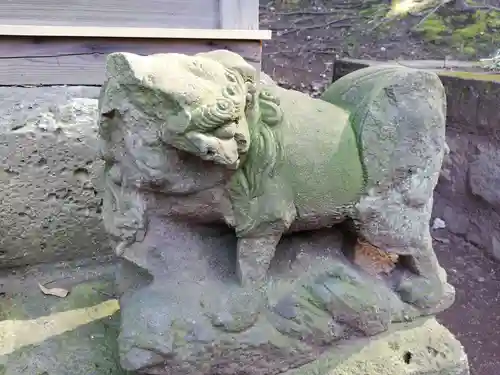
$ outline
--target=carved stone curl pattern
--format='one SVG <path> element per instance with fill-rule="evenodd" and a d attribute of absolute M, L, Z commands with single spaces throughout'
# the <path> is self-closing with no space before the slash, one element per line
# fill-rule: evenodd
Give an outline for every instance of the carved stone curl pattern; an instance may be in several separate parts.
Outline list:
<path fill-rule="evenodd" d="M 386 331 L 391 324 L 442 311 L 453 302 L 454 292 L 436 258 L 429 229 L 432 197 L 446 149 L 445 136 L 446 103 L 443 87 L 436 74 L 397 66 L 361 69 L 337 81 L 318 99 L 279 87 L 268 77 L 257 80 L 258 73 L 239 56 L 229 51 L 214 51 L 191 56 L 172 54 L 141 56 L 125 53 L 110 54 L 107 61 L 108 78 L 100 95 L 100 135 L 102 142 L 102 157 L 106 162 L 106 190 L 103 213 L 105 227 L 116 242 L 117 253 L 125 260 L 117 280 L 124 287 L 121 299 L 122 324 L 120 342 L 122 367 L 145 374 L 277 374 L 309 362 L 336 342 L 360 335 L 371 336 Z M 370 273 L 355 264 L 356 249 L 346 245 L 348 234 L 332 228 L 341 222 L 355 238 L 398 259 L 387 273 Z"/>
<path fill-rule="evenodd" d="M 255 126 L 250 129 L 250 147 L 244 163 L 234 176 L 229 188 L 231 200 L 238 208 L 238 219 L 235 226 L 237 236 L 244 236 L 255 230 L 259 220 L 259 212 L 252 212 L 251 202 L 265 195 L 264 191 L 267 180 L 275 178 L 276 171 L 283 166 L 284 159 L 284 152 L 282 142 L 279 138 L 279 133 L 274 132 L 273 127 L 280 125 L 284 118 L 279 99 L 269 91 L 261 90 L 258 96 L 258 109 L 260 116 Z"/>

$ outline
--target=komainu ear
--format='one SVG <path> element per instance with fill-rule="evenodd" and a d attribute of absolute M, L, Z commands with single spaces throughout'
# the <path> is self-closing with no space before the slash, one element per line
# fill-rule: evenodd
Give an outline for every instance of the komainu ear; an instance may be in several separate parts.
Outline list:
<path fill-rule="evenodd" d="M 245 61 L 245 59 L 238 54 L 227 50 L 216 50 L 208 52 L 200 53 L 195 56 L 197 56 L 214 60 L 218 62 L 228 69 L 235 71 L 240 74 L 244 81 L 249 82 L 253 84 L 257 84 L 258 74 L 256 69 L 251 65 Z"/>

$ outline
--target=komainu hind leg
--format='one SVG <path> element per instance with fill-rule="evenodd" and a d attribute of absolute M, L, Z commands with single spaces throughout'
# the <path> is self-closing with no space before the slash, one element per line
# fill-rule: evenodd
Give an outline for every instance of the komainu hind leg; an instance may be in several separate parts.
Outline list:
<path fill-rule="evenodd" d="M 397 265 L 391 272 L 390 279 L 393 283 L 393 288 L 404 302 L 412 304 L 426 312 L 433 313 L 446 309 L 454 301 L 454 288 L 447 283 L 446 273 L 439 263 L 433 248 L 429 225 L 432 199 L 420 207 L 408 206 L 401 200 L 401 196 L 395 191 L 390 190 L 380 195 L 372 193 L 362 199 L 358 205 L 359 223 L 359 234 L 362 239 L 374 246 L 386 252 L 399 255 Z"/>

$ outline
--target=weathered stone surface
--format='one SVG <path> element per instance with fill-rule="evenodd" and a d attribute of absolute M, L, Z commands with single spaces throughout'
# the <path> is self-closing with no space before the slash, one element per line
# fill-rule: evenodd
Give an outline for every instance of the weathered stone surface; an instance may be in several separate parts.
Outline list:
<path fill-rule="evenodd" d="M 117 300 L 113 298 L 114 290 L 113 273 L 116 267 L 112 264 L 94 264 L 72 263 L 68 264 L 51 264 L 36 268 L 24 269 L 16 275 L 11 273 L 0 274 L 0 290 L 3 294 L 0 298 L 0 375 L 35 374 L 33 375 L 127 375 L 128 373 L 119 367 L 117 340 L 119 328 L 119 306 Z M 42 295 L 37 283 L 46 284 L 48 288 L 57 287 L 67 288 L 70 292 L 66 299 Z"/>
<path fill-rule="evenodd" d="M 498 203 L 498 189 L 500 170 L 499 156 L 500 152 L 500 111 L 498 111 L 498 102 L 500 98 L 500 83 L 496 80 L 488 80 L 487 74 L 480 77 L 457 71 L 457 75 L 444 75 L 440 77 L 446 90 L 447 98 L 447 123 L 446 136 L 450 151 L 449 156 L 445 158 L 443 168 L 435 194 L 433 216 L 445 219 L 449 231 L 462 237 L 474 246 L 482 249 L 492 255 L 496 253 L 494 237 L 500 233 L 500 209 Z M 335 62 L 334 81 L 351 72 L 377 63 L 366 61 L 344 60 Z M 447 233 L 445 232 L 439 234 L 440 238 Z M 429 66 L 431 70 L 436 66 Z M 462 68 L 458 65 L 456 70 Z"/>
<path fill-rule="evenodd" d="M 494 252 L 492 237 L 500 230 L 500 212 L 497 200 L 497 193 L 495 188 L 500 171 L 498 153 L 498 149 L 494 144 L 493 133 L 487 139 L 476 134 L 470 135 L 467 129 L 458 130 L 454 129 L 448 130 L 448 142 L 450 146 L 450 156 L 447 162 L 447 168 L 449 172 L 449 179 L 441 178 L 436 190 L 434 214 L 445 218 L 451 232 L 463 237 L 469 242 L 493 254 Z"/>
<path fill-rule="evenodd" d="M 495 259 L 500 261 L 500 233 L 496 232 L 491 236 L 491 243 L 490 247 L 491 251 L 491 254 Z"/>
<path fill-rule="evenodd" d="M 67 375 L 132 375 L 127 371 L 120 369 L 116 341 L 119 325 L 118 304 L 112 297 L 116 290 L 110 278 L 116 267 L 112 264 L 95 264 L 69 263 L 30 268 L 17 275 L 6 273 L 0 275 L 1 292 L 6 294 L 0 301 L 0 375 L 32 374 Z M 437 375 L 468 375 L 467 358 L 457 340 L 442 326 L 433 319 L 419 320 L 412 323 L 393 324 L 387 332 L 367 339 L 358 339 L 327 351 L 314 361 L 299 369 L 288 371 L 285 375 L 362 375 L 369 374 L 394 375 Z M 69 296 L 64 299 L 42 295 L 37 285 L 38 281 L 43 284 L 53 281 L 47 287 L 64 287 L 70 290 Z M 338 246 L 339 235 L 328 237 Z M 307 256 L 301 263 L 305 265 L 312 258 Z M 322 235 L 318 240 L 325 240 Z"/>
<path fill-rule="evenodd" d="M 50 88 L 0 88 L 0 115 L 2 119 L 0 126 L 0 221 L 0 267 L 55 261 L 60 258 L 66 260 L 106 253 L 108 241 L 102 228 L 100 210 L 101 196 L 97 179 L 102 170 L 102 163 L 96 159 L 97 139 L 97 88 L 75 88 L 54 87 Z"/>
<path fill-rule="evenodd" d="M 408 61 L 402 62 L 390 61 L 386 62 L 369 60 L 341 59 L 335 61 L 333 76 L 334 81 L 354 71 L 371 66 L 378 66 L 390 64 L 397 66 L 402 64 L 411 67 L 441 73 L 440 78 L 446 90 L 447 100 L 447 117 L 449 121 L 449 127 L 459 126 L 465 135 L 488 134 L 497 140 L 500 135 L 500 130 L 497 125 L 500 121 L 500 113 L 497 109 L 498 98 L 500 97 L 500 83 L 494 76 L 490 81 L 484 69 L 471 69 L 471 62 L 447 61 L 445 70 L 442 61 Z"/>
<path fill-rule="evenodd" d="M 429 229 L 433 193 L 446 149 L 445 136 L 445 92 L 436 74 L 396 66 L 358 71 L 333 84 L 319 100 L 278 86 L 263 76 L 263 85 L 257 86 L 255 70 L 239 56 L 226 50 L 192 56 L 165 54 L 145 57 L 121 52 L 109 56 L 107 64 L 108 79 L 101 92 L 99 126 L 105 170 L 104 226 L 116 242 L 116 252 L 125 259 L 122 272 L 122 330 L 119 341 L 123 367 L 145 374 L 277 374 L 309 362 L 339 341 L 382 333 L 394 323 L 441 311 L 451 304 L 455 294 L 435 256 Z M 399 261 L 385 274 L 370 275 L 348 260 L 353 248 L 334 246 L 332 225 L 344 221 L 351 222 L 358 238 L 372 246 L 395 254 Z"/>
<path fill-rule="evenodd" d="M 470 226 L 470 222 L 467 215 L 461 212 L 456 212 L 453 207 L 447 205 L 444 209 L 444 220 L 446 224 L 449 231 L 455 234 L 460 235 L 465 235 L 469 230 Z"/>
<path fill-rule="evenodd" d="M 469 167 L 468 178 L 469 185 L 471 190 L 474 195 L 483 199 L 491 205 L 495 209 L 500 211 L 500 191 L 498 187 L 500 186 L 500 153 L 496 150 L 482 149 L 476 159 L 470 163 Z"/>
<path fill-rule="evenodd" d="M 388 332 L 369 339 L 362 339 L 344 346 L 330 350 L 317 360 L 299 369 L 284 373 L 288 375 L 365 375 L 369 374 L 386 375 L 466 375 L 470 374 L 467 356 L 460 342 L 443 326 L 434 319 L 423 319 L 409 324 L 399 324 L 392 326 Z"/>
<path fill-rule="evenodd" d="M 351 328 L 363 335 L 372 335 L 385 331 L 392 323 L 420 315 L 416 309 L 403 303 L 381 280 L 374 279 L 348 262 L 341 252 L 342 235 L 334 231 L 322 231 L 299 238 L 286 238 L 278 247 L 279 256 L 273 262 L 266 287 L 266 309 L 252 327 L 238 334 L 227 332 L 212 324 L 210 318 L 215 316 L 222 326 L 225 319 L 232 319 L 227 305 L 240 295 L 241 291 L 234 279 L 234 266 L 228 257 L 235 240 L 231 234 L 222 237 L 215 233 L 205 233 L 197 238 L 177 237 L 177 245 L 183 252 L 172 252 L 157 248 L 153 254 L 136 254 L 138 264 L 152 263 L 147 258 L 154 255 L 155 265 L 149 265 L 148 270 L 155 275 L 154 281 L 146 272 L 139 278 L 137 266 L 126 261 L 122 266 L 119 277 L 122 290 L 127 290 L 120 302 L 122 310 L 122 330 L 120 338 L 122 365 L 126 368 L 139 368 L 162 359 L 143 349 L 154 348 L 157 353 L 175 352 L 175 357 L 166 365 L 157 365 L 155 371 L 167 374 L 203 374 L 216 367 L 221 374 L 231 374 L 241 370 L 251 374 L 265 374 L 278 373 L 314 359 L 318 349 L 316 345 L 332 344 L 352 336 Z M 154 224 L 156 236 L 161 236 L 161 228 Z M 218 347 L 219 355 L 207 348 L 213 345 Z M 329 310 L 337 314 L 333 321 Z M 189 248 L 183 247 L 188 239 L 190 244 Z M 156 327 L 171 327 L 159 331 Z M 241 309 L 246 309 L 242 299 Z M 198 352 L 205 346 L 204 354 Z M 140 293 L 133 293 L 141 286 Z"/>

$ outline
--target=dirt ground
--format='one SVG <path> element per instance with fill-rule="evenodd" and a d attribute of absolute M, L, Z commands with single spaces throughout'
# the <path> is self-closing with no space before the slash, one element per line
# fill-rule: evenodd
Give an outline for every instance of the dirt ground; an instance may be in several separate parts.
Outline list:
<path fill-rule="evenodd" d="M 464 10 L 457 9 L 457 5 L 444 6 L 429 15 L 435 6 L 390 20 L 385 19 L 391 7 L 392 0 L 260 0 L 260 18 L 261 28 L 273 30 L 273 39 L 264 43 L 263 56 L 263 70 L 284 86 L 310 92 L 314 94 L 319 92 L 324 85 L 330 82 L 333 59 L 344 57 L 366 59 L 389 60 L 399 59 L 474 60 L 491 56 L 500 46 L 500 12 L 494 9 Z M 479 7 L 500 6 L 500 0 L 479 0 Z M 433 3 L 439 0 L 424 0 Z"/>
<path fill-rule="evenodd" d="M 264 44 L 263 59 L 263 70 L 278 81 L 282 86 L 308 92 L 316 96 L 331 80 L 333 60 L 340 57 L 384 60 L 397 59 L 475 60 L 488 55 L 500 48 L 500 43 L 496 43 L 497 29 L 489 22 L 485 29 L 477 20 L 483 17 L 492 17 L 489 10 L 480 16 L 466 12 L 465 16 L 456 10 L 440 9 L 434 19 L 425 24 L 427 34 L 415 33 L 414 28 L 425 16 L 426 12 L 414 14 L 389 23 L 380 22 L 390 5 L 390 1 L 324 0 L 280 0 L 272 1 L 262 0 L 260 9 L 261 19 L 261 28 L 273 30 L 273 39 Z M 443 265 L 449 272 L 450 280 L 457 290 L 457 297 L 455 305 L 439 317 L 442 323 L 455 333 L 464 345 L 469 356 L 472 375 L 500 375 L 500 264 L 487 257 L 481 250 L 444 230 L 439 236 L 446 238 L 447 243 L 435 241 L 436 250 Z M 450 38 L 442 38 L 440 44 L 433 41 L 444 35 L 441 29 L 435 30 L 438 20 L 450 21 L 450 17 L 461 18 L 458 33 L 465 38 L 457 39 L 453 30 L 447 31 Z M 500 1 L 492 0 L 485 5 L 499 6 Z M 478 36 L 466 33 L 479 29 Z M 434 39 L 429 30 L 437 31 Z"/>
<path fill-rule="evenodd" d="M 441 263 L 448 272 L 450 283 L 456 287 L 456 300 L 453 306 L 439 316 L 438 320 L 453 332 L 465 347 L 471 366 L 471 375 L 495 375 L 500 374 L 500 264 L 489 258 L 481 251 L 462 239 L 449 233 L 443 233 L 450 243 L 435 242 L 435 248 Z"/>

